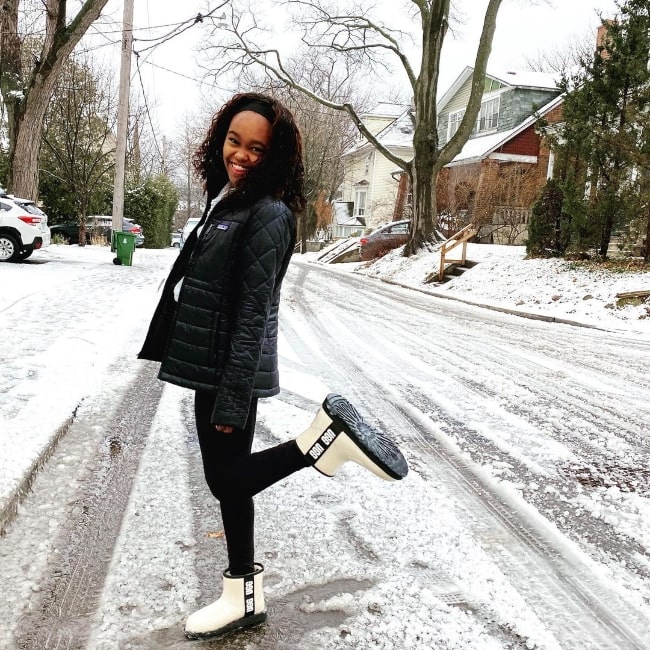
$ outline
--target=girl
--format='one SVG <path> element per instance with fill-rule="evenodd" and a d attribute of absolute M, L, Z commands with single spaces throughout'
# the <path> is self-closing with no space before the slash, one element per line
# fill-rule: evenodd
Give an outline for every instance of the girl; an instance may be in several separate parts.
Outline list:
<path fill-rule="evenodd" d="M 309 429 L 290 442 L 251 454 L 258 398 L 279 393 L 277 342 L 280 289 L 296 240 L 296 215 L 304 210 L 302 148 L 300 135 L 291 113 L 273 98 L 254 93 L 235 95 L 213 118 L 208 134 L 195 156 L 194 165 L 207 191 L 207 205 L 202 218 L 188 238 L 171 271 L 139 357 L 161 362 L 159 378 L 194 390 L 196 426 L 206 480 L 213 495 L 219 500 L 229 563 L 223 574 L 223 596 L 188 617 L 185 630 L 188 638 L 202 638 L 259 623 L 267 617 L 262 589 L 263 567 L 254 561 L 254 522 L 253 495 L 301 468 L 311 466 L 332 477 L 342 463 L 352 459 L 386 480 L 400 479 L 408 472 L 405 460 L 394 444 L 365 422 L 344 397 L 328 395 Z"/>

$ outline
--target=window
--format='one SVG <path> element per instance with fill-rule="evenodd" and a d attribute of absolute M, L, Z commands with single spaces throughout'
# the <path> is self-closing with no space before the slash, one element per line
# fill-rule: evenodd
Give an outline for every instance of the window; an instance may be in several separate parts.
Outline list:
<path fill-rule="evenodd" d="M 500 89 L 503 86 L 496 80 L 486 76 L 484 84 L 484 94 L 486 94 Z"/>
<path fill-rule="evenodd" d="M 394 225 L 387 230 L 390 234 L 409 234 L 409 222 L 403 223 L 398 223 Z"/>
<path fill-rule="evenodd" d="M 355 191 L 354 212 L 354 216 L 364 216 L 366 211 L 366 206 L 367 190 L 364 186 L 364 188 L 356 188 Z"/>
<path fill-rule="evenodd" d="M 449 114 L 448 125 L 447 140 L 451 139 L 451 138 L 457 131 L 465 113 L 464 109 Z"/>
<path fill-rule="evenodd" d="M 500 101 L 499 96 L 482 103 L 479 114 L 477 124 L 477 132 L 481 132 L 496 129 L 498 124 L 498 117 Z"/>

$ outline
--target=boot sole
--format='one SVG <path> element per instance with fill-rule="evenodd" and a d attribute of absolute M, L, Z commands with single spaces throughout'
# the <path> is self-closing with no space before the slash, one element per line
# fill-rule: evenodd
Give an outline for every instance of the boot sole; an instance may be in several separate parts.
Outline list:
<path fill-rule="evenodd" d="M 265 622 L 267 618 L 267 612 L 263 612 L 261 613 L 239 619 L 217 630 L 199 633 L 185 631 L 185 638 L 192 640 L 196 640 L 216 637 L 225 635 L 232 632 L 254 626 Z"/>
<path fill-rule="evenodd" d="M 333 423 L 332 430 L 339 435 L 344 435 L 375 465 L 384 473 L 393 480 L 402 480 L 408 473 L 408 465 L 403 455 L 394 441 L 370 424 L 366 422 L 353 405 L 345 398 L 340 395 L 332 393 L 325 398 L 322 408 Z"/>

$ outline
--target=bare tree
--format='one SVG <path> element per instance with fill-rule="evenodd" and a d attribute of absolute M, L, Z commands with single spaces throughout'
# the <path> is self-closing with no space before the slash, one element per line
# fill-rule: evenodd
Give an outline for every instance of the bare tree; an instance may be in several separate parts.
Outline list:
<path fill-rule="evenodd" d="M 356 130 L 345 114 L 308 97 L 274 77 L 246 71 L 239 80 L 255 91 L 266 92 L 278 98 L 292 111 L 302 134 L 305 171 L 305 192 L 307 203 L 307 210 L 299 225 L 299 237 L 302 252 L 306 252 L 306 240 L 328 224 L 323 223 L 331 211 L 323 208 L 334 199 L 343 179 L 343 154 L 355 141 Z M 287 66 L 293 78 L 316 91 L 321 96 L 339 103 L 354 103 L 365 108 L 369 102 L 358 88 L 355 72 L 340 75 L 332 53 L 311 50 L 288 62 Z"/>
<path fill-rule="evenodd" d="M 152 119 L 151 112 L 152 108 L 143 97 L 136 97 L 132 95 L 129 102 L 129 121 L 127 133 L 126 168 L 126 178 L 129 184 L 137 184 L 144 178 L 155 175 L 168 173 L 169 159 L 169 153 L 166 149 L 166 144 L 164 140 L 159 141 L 156 136 L 158 129 Z"/>
<path fill-rule="evenodd" d="M 59 179 L 69 195 L 73 197 L 80 227 L 80 245 L 85 245 L 86 217 L 90 209 L 102 203 L 107 189 L 111 188 L 114 164 L 115 144 L 113 135 L 117 110 L 117 94 L 111 85 L 112 75 L 108 70 L 98 70 L 89 58 L 70 59 L 63 68 L 55 89 L 55 95 L 47 110 L 43 126 L 43 149 L 41 153 L 41 160 L 46 171 Z"/>
<path fill-rule="evenodd" d="M 530 70 L 549 73 L 556 73 L 561 77 L 569 78 L 577 68 L 583 67 L 587 62 L 592 60 L 596 49 L 596 40 L 593 32 L 589 31 L 581 36 L 577 36 L 563 46 L 553 51 L 540 51 L 536 55 L 523 57 Z"/>
<path fill-rule="evenodd" d="M 68 0 L 44 0 L 33 7 L 34 12 L 39 12 L 39 19 L 45 27 L 45 35 L 40 53 L 29 69 L 24 64 L 23 48 L 24 36 L 19 28 L 20 0 L 4 0 L 0 9 L 0 89 L 7 113 L 9 144 L 9 163 L 8 186 L 13 192 L 27 198 L 36 199 L 38 194 L 38 163 L 43 119 L 64 63 L 89 27 L 99 16 L 108 0 L 84 0 L 75 15 L 68 16 Z"/>
<path fill-rule="evenodd" d="M 191 216 L 200 216 L 200 209 L 201 203 L 204 198 L 204 191 L 194 171 L 192 163 L 193 157 L 205 135 L 207 127 L 196 115 L 186 114 L 182 116 L 177 130 L 177 134 L 172 144 L 172 150 L 169 160 L 169 175 L 173 180 L 179 192 L 180 200 L 178 220 L 176 226 L 181 227 Z M 209 118 L 206 117 L 205 122 L 209 122 Z"/>
<path fill-rule="evenodd" d="M 414 155 L 412 161 L 403 159 L 381 144 L 362 122 L 359 111 L 350 103 L 332 101 L 296 77 L 284 62 L 278 48 L 258 46 L 254 40 L 260 33 L 256 18 L 251 12 L 232 12 L 229 28 L 224 29 L 221 25 L 213 31 L 212 60 L 223 62 L 216 66 L 215 73 L 219 74 L 257 64 L 288 86 L 325 106 L 348 114 L 361 134 L 384 156 L 406 172 L 412 182 L 413 194 L 413 228 L 404 254 L 411 254 L 436 237 L 436 178 L 439 170 L 459 153 L 471 132 L 479 111 L 484 88 L 484 77 L 501 0 L 488 0 L 475 61 L 471 92 L 465 114 L 456 133 L 447 143 L 441 146 L 438 141 L 436 96 L 439 76 L 441 51 L 449 25 L 450 0 L 403 0 L 402 6 L 392 6 L 388 23 L 378 15 L 377 8 L 350 2 L 344 6 L 335 7 L 326 0 L 290 0 L 289 6 L 296 10 L 296 20 L 304 45 L 334 53 L 338 63 L 347 72 L 364 65 L 375 71 L 385 71 L 389 57 L 400 65 L 412 92 L 414 107 Z M 396 16 L 410 15 L 417 24 L 421 54 L 418 68 L 413 67 L 407 55 L 408 37 L 392 26 Z"/>

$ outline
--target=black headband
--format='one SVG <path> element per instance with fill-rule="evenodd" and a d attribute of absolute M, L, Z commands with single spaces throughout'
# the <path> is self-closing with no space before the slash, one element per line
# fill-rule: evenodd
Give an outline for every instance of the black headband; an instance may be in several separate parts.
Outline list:
<path fill-rule="evenodd" d="M 272 125 L 275 119 L 275 113 L 271 105 L 263 101 L 257 100 L 251 100 L 242 106 L 237 112 L 252 111 L 257 113 L 267 119 Z"/>

